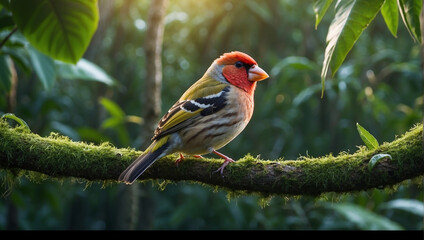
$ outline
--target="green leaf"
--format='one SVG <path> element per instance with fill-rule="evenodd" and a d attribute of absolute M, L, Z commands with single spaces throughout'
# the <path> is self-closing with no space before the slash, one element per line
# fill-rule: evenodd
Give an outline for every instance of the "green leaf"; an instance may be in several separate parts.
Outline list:
<path fill-rule="evenodd" d="M 85 59 L 80 59 L 76 65 L 59 61 L 55 61 L 56 66 L 58 75 L 63 78 L 70 79 L 78 79 L 92 81 L 96 81 L 101 82 L 110 86 L 115 84 L 115 80 L 110 76 L 101 68 L 95 64 Z"/>
<path fill-rule="evenodd" d="M 124 123 L 124 119 L 119 117 L 111 117 L 107 119 L 106 119 L 102 122 L 101 127 L 102 128 L 106 129 L 107 128 L 114 128 Z"/>
<path fill-rule="evenodd" d="M 345 217 L 346 221 L 351 222 L 356 225 L 358 229 L 363 230 L 400 230 L 404 229 L 397 223 L 392 221 L 388 218 L 378 215 L 363 208 L 353 204 L 345 203 L 343 204 L 337 204 L 331 207 L 334 209 L 340 214 Z"/>
<path fill-rule="evenodd" d="M 285 69 L 290 68 L 301 70 L 316 70 L 318 67 L 316 63 L 312 61 L 305 57 L 294 56 L 290 56 L 290 57 L 285 58 L 278 62 L 272 69 L 270 73 L 271 76 L 275 76 L 279 75 L 281 71 Z"/>
<path fill-rule="evenodd" d="M 422 0 L 398 0 L 398 4 L 400 12 L 402 19 L 412 38 L 420 43 L 422 43 L 421 35 L 420 18 L 421 11 L 423 3 Z"/>
<path fill-rule="evenodd" d="M 382 208 L 389 209 L 397 209 L 414 214 L 420 217 L 424 217 L 424 206 L 422 202 L 414 199 L 395 199 L 384 204 Z"/>
<path fill-rule="evenodd" d="M 22 119 L 18 117 L 11 113 L 6 113 L 1 116 L 1 119 L 5 118 L 14 120 L 15 121 L 19 123 L 20 125 L 25 127 L 26 129 L 30 130 L 30 129 L 27 123 Z"/>
<path fill-rule="evenodd" d="M 329 28 L 326 42 L 327 42 L 321 75 L 322 91 L 323 93 L 325 86 L 325 80 L 330 66 L 332 71 L 332 76 L 334 76 L 338 69 L 353 46 L 363 31 L 370 23 L 378 13 L 385 0 L 375 0 L 371 1 L 367 0 L 345 0 L 343 1 L 338 1 L 336 7 L 336 14 Z"/>
<path fill-rule="evenodd" d="M 377 154 L 373 156 L 370 160 L 368 165 L 370 172 L 374 166 L 381 160 L 387 158 L 392 159 L 391 155 L 387 154 Z"/>
<path fill-rule="evenodd" d="M 28 52 L 26 48 L 18 46 L 19 47 L 10 47 L 6 45 L 2 47 L 2 52 L 5 54 L 9 55 L 10 57 L 13 61 L 13 63 L 26 73 L 29 74 L 33 71 L 32 65 L 30 60 L 28 57 Z"/>
<path fill-rule="evenodd" d="M 7 93 L 11 90 L 12 80 L 12 62 L 11 58 L 7 55 L 0 55 L 0 91 L 3 91 Z"/>
<path fill-rule="evenodd" d="M 373 135 L 372 135 L 364 128 L 358 123 L 357 124 L 357 129 L 361 138 L 369 150 L 372 150 L 378 148 L 379 144 L 378 142 Z"/>
<path fill-rule="evenodd" d="M 100 102 L 103 106 L 108 111 L 110 115 L 116 118 L 123 119 L 125 116 L 125 114 L 123 110 L 114 102 L 113 101 L 106 98 L 102 98 L 101 97 Z"/>
<path fill-rule="evenodd" d="M 314 6 L 313 6 L 315 14 L 316 20 L 315 24 L 315 28 L 316 30 L 323 17 L 327 11 L 333 0 L 315 0 L 314 2 Z"/>
<path fill-rule="evenodd" d="M 381 13 L 386 24 L 391 33 L 394 37 L 397 37 L 397 33 L 399 17 L 398 11 L 397 0 L 386 0 L 381 9 Z"/>
<path fill-rule="evenodd" d="M 34 70 L 36 74 L 42 83 L 45 89 L 50 89 L 53 85 L 55 81 L 56 77 L 56 73 L 55 69 L 54 62 L 51 58 L 41 53 L 34 48 L 29 45 L 27 48 L 27 51 L 30 57 L 31 62 Z"/>
<path fill-rule="evenodd" d="M 55 59 L 61 60 L 65 62 L 76 63 L 83 55 L 90 42 L 93 35 L 97 27 L 99 17 L 98 15 L 97 0 L 33 0 L 29 1 L 23 0 L 15 0 L 10 3 L 14 20 L 19 29 L 30 43 L 41 52 Z"/>
<path fill-rule="evenodd" d="M 320 92 L 321 87 L 319 84 L 315 84 L 304 89 L 293 99 L 293 106 L 297 106 L 307 101 L 316 94 Z"/>

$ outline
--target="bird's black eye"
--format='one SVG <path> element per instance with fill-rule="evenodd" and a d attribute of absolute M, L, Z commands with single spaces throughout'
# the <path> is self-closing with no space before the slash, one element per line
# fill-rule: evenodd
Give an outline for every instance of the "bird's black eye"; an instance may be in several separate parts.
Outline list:
<path fill-rule="evenodd" d="M 235 63 L 235 66 L 238 68 L 240 68 L 244 66 L 245 65 L 241 62 L 239 61 Z"/>

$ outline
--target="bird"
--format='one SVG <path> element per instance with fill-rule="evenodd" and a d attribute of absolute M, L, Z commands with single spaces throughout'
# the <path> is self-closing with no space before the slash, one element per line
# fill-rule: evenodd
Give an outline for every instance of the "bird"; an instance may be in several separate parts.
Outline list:
<path fill-rule="evenodd" d="M 213 153 L 224 159 L 224 163 L 216 171 L 222 174 L 225 167 L 235 160 L 217 151 L 229 143 L 244 130 L 252 116 L 254 108 L 254 94 L 257 82 L 267 79 L 269 75 L 263 70 L 251 56 L 240 51 L 232 51 L 223 54 L 214 60 L 202 77 L 188 88 L 177 101 L 160 120 L 151 140 L 151 145 L 119 175 L 118 181 L 131 184 L 148 168 L 157 160 L 169 154 L 178 153 L 180 157 L 176 160 L 176 165 L 184 159 L 184 154 L 200 158 L 205 154 Z"/>

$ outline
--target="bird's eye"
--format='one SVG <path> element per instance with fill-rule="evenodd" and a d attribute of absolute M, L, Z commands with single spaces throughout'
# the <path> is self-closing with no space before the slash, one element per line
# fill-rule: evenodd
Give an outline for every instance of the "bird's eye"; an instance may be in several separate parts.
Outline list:
<path fill-rule="evenodd" d="M 235 63 L 235 66 L 238 68 L 240 68 L 244 66 L 245 65 L 241 62 L 239 61 Z"/>

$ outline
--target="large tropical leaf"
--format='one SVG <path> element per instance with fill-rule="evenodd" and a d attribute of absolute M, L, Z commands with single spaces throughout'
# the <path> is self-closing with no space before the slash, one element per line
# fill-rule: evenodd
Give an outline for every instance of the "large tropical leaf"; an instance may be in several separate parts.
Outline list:
<path fill-rule="evenodd" d="M 383 204 L 382 205 L 383 209 L 398 209 L 416 215 L 420 217 L 424 217 L 424 206 L 422 202 L 414 199 L 395 199 Z"/>
<path fill-rule="evenodd" d="M 84 80 L 101 82 L 108 85 L 112 85 L 115 84 L 114 79 L 110 76 L 101 68 L 95 64 L 83 58 L 78 61 L 77 65 L 62 62 L 58 61 L 54 62 L 56 63 L 57 73 L 60 77 L 68 79 L 79 79 Z"/>
<path fill-rule="evenodd" d="M 122 109 L 118 104 L 111 100 L 102 97 L 100 100 L 100 102 L 105 108 L 110 115 L 116 118 L 123 119 L 124 119 L 125 115 L 124 111 Z"/>
<path fill-rule="evenodd" d="M 290 57 L 285 58 L 275 64 L 270 73 L 271 76 L 276 76 L 280 74 L 283 70 L 289 68 L 301 70 L 316 70 L 319 68 L 316 63 L 312 61 L 305 57 L 294 56 L 290 56 Z"/>
<path fill-rule="evenodd" d="M 394 222 L 390 219 L 374 213 L 357 205 L 346 203 L 341 204 L 337 204 L 332 207 L 340 214 L 346 218 L 346 220 L 356 225 L 357 228 L 361 230 L 402 230 L 403 228 L 398 223 Z"/>
<path fill-rule="evenodd" d="M 363 31 L 370 23 L 378 13 L 385 0 L 375 0 L 371 1 L 367 0 L 345 0 L 341 1 L 339 0 L 336 5 L 336 14 L 330 26 L 327 36 L 327 45 L 324 58 L 322 71 L 321 75 L 322 91 L 324 90 L 325 78 L 330 67 L 332 71 L 332 75 L 334 75 L 357 40 Z"/>
<path fill-rule="evenodd" d="M 25 0 L 15 0 L 10 3 L 13 18 L 19 29 L 31 44 L 41 52 L 56 59 L 72 63 L 76 63 L 83 55 L 97 27 L 99 15 L 98 15 L 97 0 L 33 0 L 29 1 Z"/>
<path fill-rule="evenodd" d="M 316 18 L 315 27 L 316 29 L 327 11 L 333 0 L 315 0 L 314 5 L 314 10 Z"/>
<path fill-rule="evenodd" d="M 398 0 L 398 3 L 401 15 L 404 23 L 412 37 L 420 43 L 422 42 L 421 35 L 420 20 L 420 16 L 423 3 L 423 1 L 421 0 Z"/>
<path fill-rule="evenodd" d="M 398 5 L 396 0 L 386 0 L 381 9 L 381 12 L 387 26 L 390 31 L 394 37 L 397 37 L 397 33 L 399 17 Z"/>
<path fill-rule="evenodd" d="M 42 83 L 45 89 L 50 89 L 53 85 L 56 79 L 56 72 L 54 64 L 54 61 L 49 57 L 41 53 L 34 48 L 30 45 L 27 46 L 27 51 L 29 55 L 33 68 L 38 78 Z"/>

